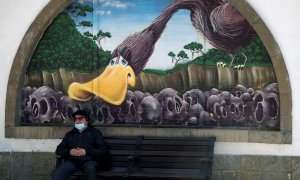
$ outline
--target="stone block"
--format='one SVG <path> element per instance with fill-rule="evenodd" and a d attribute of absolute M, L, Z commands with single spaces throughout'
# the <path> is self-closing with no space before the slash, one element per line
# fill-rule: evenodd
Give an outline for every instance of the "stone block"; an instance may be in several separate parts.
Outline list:
<path fill-rule="evenodd" d="M 50 153 L 42 152 L 44 153 L 38 152 L 33 152 L 32 155 L 32 173 L 34 176 L 39 175 L 47 175 L 51 174 L 51 173 L 55 166 L 55 160 L 54 153 Z"/>
<path fill-rule="evenodd" d="M 286 68 L 285 63 L 282 56 L 280 55 L 272 57 L 272 61 L 274 68 L 274 69 L 277 79 L 279 91 L 279 93 L 291 93 L 291 89 L 289 76 Z"/>
<path fill-rule="evenodd" d="M 33 138 L 46 139 L 53 138 L 53 133 L 54 127 L 41 127 L 33 126 L 35 127 L 29 126 L 25 127 L 17 126 L 19 127 L 15 127 L 15 137 L 18 138 Z"/>
<path fill-rule="evenodd" d="M 264 174 L 263 172 L 262 180 L 292 180 L 291 178 L 291 174 L 289 173 L 277 173 L 269 172 L 265 172 Z"/>
<path fill-rule="evenodd" d="M 275 131 L 264 131 L 254 130 L 250 131 L 249 129 L 249 142 L 254 142 L 267 143 L 278 144 L 282 144 L 283 142 L 283 136 L 281 132 Z"/>
<path fill-rule="evenodd" d="M 282 139 L 283 137 L 282 142 L 285 144 L 292 144 L 292 131 L 281 131 L 283 136 Z"/>
<path fill-rule="evenodd" d="M 44 175 L 44 180 L 51 180 L 52 178 L 50 173 L 49 175 L 45 176 Z"/>
<path fill-rule="evenodd" d="M 11 154 L 10 153 L 2 152 L 0 154 L 0 173 L 1 177 L 0 179 L 6 180 L 10 179 L 10 169 L 11 165 L 10 158 Z"/>
<path fill-rule="evenodd" d="M 176 129 L 170 128 L 156 128 L 156 133 L 155 131 L 156 136 L 161 137 L 191 137 L 191 129 L 187 129 L 183 128 L 179 129 L 179 128 L 175 130 Z"/>
<path fill-rule="evenodd" d="M 292 174 L 292 178 L 293 180 L 297 180 L 300 179 L 300 167 L 296 168 L 295 170 L 293 170 Z"/>
<path fill-rule="evenodd" d="M 283 156 L 275 158 L 277 159 L 277 162 L 279 166 L 279 172 L 286 172 L 291 173 L 292 171 L 292 157 L 288 157 Z"/>
<path fill-rule="evenodd" d="M 300 168 L 300 157 L 292 157 L 292 168 L 293 170 L 298 169 Z"/>
<path fill-rule="evenodd" d="M 217 170 L 213 170 L 212 173 L 211 180 L 222 180 L 221 177 L 221 171 Z"/>
<path fill-rule="evenodd" d="M 293 180 L 297 180 L 300 179 L 300 157 L 292 157 L 292 178 Z"/>
<path fill-rule="evenodd" d="M 11 159 L 11 179 L 20 179 L 24 180 L 28 179 L 32 179 L 32 154 L 27 152 L 28 153 L 22 152 L 12 152 Z"/>
<path fill-rule="evenodd" d="M 292 103 L 291 94 L 292 93 L 284 93 L 280 91 L 280 107 L 284 107 L 285 108 L 280 108 L 280 120 L 281 120 L 280 124 L 281 130 L 290 131 L 292 131 L 292 115 L 291 117 L 292 106 L 291 101 Z"/>
<path fill-rule="evenodd" d="M 155 132 L 156 130 L 155 128 L 151 128 L 133 127 L 100 127 L 99 129 L 101 130 L 104 136 L 137 136 L 141 135 L 148 136 L 155 136 Z"/>
<path fill-rule="evenodd" d="M 244 171 L 237 171 L 237 180 L 261 180 L 262 174 L 261 172 Z"/>
<path fill-rule="evenodd" d="M 58 126 L 60 127 L 55 127 L 54 133 L 53 134 L 53 138 L 60 139 L 62 139 L 68 131 L 69 131 L 74 127 L 70 126 Z"/>
<path fill-rule="evenodd" d="M 32 180 L 45 180 L 45 177 L 42 175 L 33 175 L 32 178 Z"/>
<path fill-rule="evenodd" d="M 11 180 L 32 180 L 32 174 L 17 173 L 13 173 L 11 176 Z"/>
<path fill-rule="evenodd" d="M 242 170 L 243 168 L 243 156 L 235 155 L 214 155 L 213 168 L 215 170 Z"/>
<path fill-rule="evenodd" d="M 224 180 L 236 180 L 236 171 L 232 170 L 224 170 L 222 171 L 221 172 L 221 179 Z"/>
<path fill-rule="evenodd" d="M 248 171 L 263 172 L 278 172 L 279 170 L 279 166 L 276 160 L 276 157 L 274 156 L 245 156 L 244 159 L 244 170 Z"/>

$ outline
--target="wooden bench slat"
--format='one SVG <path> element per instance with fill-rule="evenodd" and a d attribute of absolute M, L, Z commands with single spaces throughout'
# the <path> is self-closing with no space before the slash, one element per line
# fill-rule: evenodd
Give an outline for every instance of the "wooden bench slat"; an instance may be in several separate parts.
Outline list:
<path fill-rule="evenodd" d="M 153 156 L 171 156 L 176 157 L 180 156 L 191 157 L 197 157 L 201 156 L 199 157 L 207 156 L 208 153 L 206 152 L 191 152 L 183 151 L 185 152 L 179 151 L 142 151 L 141 154 L 141 156 L 146 156 L 144 155 Z"/>
<path fill-rule="evenodd" d="M 205 177 L 204 175 L 194 174 L 183 174 L 173 173 L 175 174 L 169 173 L 150 173 L 144 174 L 146 173 L 133 172 L 135 173 L 130 173 L 130 175 L 129 176 L 134 178 L 153 179 L 174 179 L 188 180 L 193 179 L 198 180 L 205 179 Z M 115 177 L 120 178 L 124 177 L 126 180 L 126 172 L 118 172 L 110 171 L 106 171 L 104 172 L 98 172 L 97 175 L 99 177 L 109 178 L 113 178 Z M 78 176 L 82 176 L 84 172 L 80 171 L 76 174 L 74 174 L 69 178 L 72 179 L 78 179 Z"/>
<path fill-rule="evenodd" d="M 179 147 L 181 146 L 171 147 L 171 148 L 168 146 L 148 146 L 144 145 L 146 146 L 142 146 L 141 151 L 153 151 L 157 150 L 164 151 L 187 151 L 202 152 L 206 152 L 208 151 L 208 147 L 200 146 L 196 147 L 184 146 Z M 121 146 L 110 147 L 109 149 L 113 151 L 114 150 L 121 150 L 130 151 L 134 151 L 135 147 L 132 147 L 124 145 L 123 147 L 123 145 Z"/>
<path fill-rule="evenodd" d="M 202 170 L 196 169 L 174 169 L 154 168 L 142 168 L 140 172 L 134 172 L 130 174 L 133 177 L 142 177 L 149 178 L 153 177 L 160 178 L 175 179 L 180 179 L 184 180 L 189 179 L 198 179 L 196 180 L 203 179 L 209 179 L 210 175 L 210 172 L 200 171 Z"/>
<path fill-rule="evenodd" d="M 105 139 L 108 144 L 131 144 L 135 145 L 136 143 L 136 139 Z"/>
<path fill-rule="evenodd" d="M 123 161 L 114 161 L 110 163 L 113 165 L 111 166 L 116 167 L 128 167 L 129 164 L 127 160 L 127 162 Z"/>
<path fill-rule="evenodd" d="M 199 141 L 191 140 L 193 141 L 189 140 L 180 140 L 164 139 L 158 139 L 160 140 L 152 139 L 143 139 L 143 145 L 149 144 L 150 145 L 160 145 L 158 144 L 167 145 L 191 145 L 191 146 L 195 145 L 199 146 L 197 145 L 208 145 L 208 141 Z"/>
<path fill-rule="evenodd" d="M 199 171 L 199 167 L 209 166 L 209 162 L 203 163 L 205 162 L 191 163 L 172 163 L 156 162 L 142 162 L 138 163 L 138 166 L 142 168 L 146 167 L 153 168 L 168 168 L 173 169 L 177 168 L 188 169 L 198 169 Z"/>
<path fill-rule="evenodd" d="M 210 161 L 210 159 L 206 157 L 175 157 L 177 158 L 171 157 L 151 157 L 143 156 L 139 158 L 139 161 L 146 162 L 165 162 L 174 163 L 178 162 L 179 163 L 186 163 L 203 162 Z"/>
<path fill-rule="evenodd" d="M 110 149 L 123 149 L 134 150 L 135 149 L 135 145 L 121 144 L 112 144 L 107 147 Z"/>
<path fill-rule="evenodd" d="M 140 156 L 171 156 L 175 157 L 179 156 L 194 157 L 203 157 L 208 155 L 208 153 L 206 152 L 189 152 L 183 151 L 185 152 L 179 151 L 141 151 L 140 154 Z M 133 156 L 134 154 L 135 153 L 129 150 L 111 150 L 111 154 L 116 155 L 126 154 L 131 155 Z"/>
<path fill-rule="evenodd" d="M 168 174 L 166 177 L 166 174 L 157 174 L 146 173 L 148 174 L 142 173 L 134 173 L 130 174 L 130 177 L 138 178 L 142 178 L 145 179 L 145 178 L 150 179 L 155 179 L 157 180 L 158 178 L 161 179 L 169 179 L 188 180 L 193 179 L 198 180 L 205 179 L 205 176 L 194 175 L 188 174 L 180 174 L 182 175 L 176 174 Z"/>
<path fill-rule="evenodd" d="M 162 150 L 167 150 L 171 151 L 169 150 L 186 151 L 198 151 L 196 152 L 202 151 L 206 151 L 204 152 L 208 151 L 208 146 L 193 146 L 187 145 L 189 146 L 184 145 L 180 146 L 182 145 L 171 146 L 165 145 L 158 145 L 152 146 L 154 145 L 143 144 L 141 149 L 143 150 L 141 151 L 148 150 L 159 150 L 157 149 L 164 151 Z"/>

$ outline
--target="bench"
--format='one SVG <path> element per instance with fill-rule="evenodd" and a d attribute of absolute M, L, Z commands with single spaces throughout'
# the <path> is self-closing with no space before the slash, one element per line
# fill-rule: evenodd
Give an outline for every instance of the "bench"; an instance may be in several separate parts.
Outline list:
<path fill-rule="evenodd" d="M 105 139 L 108 145 L 110 157 L 111 167 L 109 171 L 99 171 L 96 176 L 106 179 L 180 179 L 184 180 L 191 179 L 210 179 L 212 172 L 212 168 L 214 148 L 215 137 L 191 138 L 168 138 L 146 137 L 106 137 Z M 77 171 L 69 179 L 80 179 L 83 175 L 83 171 Z M 62 159 L 58 156 L 56 166 L 58 166 L 62 163 Z"/>

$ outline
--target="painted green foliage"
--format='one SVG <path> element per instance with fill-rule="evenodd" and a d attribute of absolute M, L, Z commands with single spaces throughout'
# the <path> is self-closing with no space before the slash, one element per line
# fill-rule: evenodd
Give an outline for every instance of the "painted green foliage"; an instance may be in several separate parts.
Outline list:
<path fill-rule="evenodd" d="M 209 49 L 208 52 L 199 57 L 197 57 L 191 61 L 190 61 L 186 63 L 177 64 L 174 68 L 167 70 L 163 70 L 145 69 L 144 72 L 147 73 L 151 73 L 155 74 L 162 75 L 173 73 L 181 69 L 186 68 L 189 64 L 208 65 L 215 66 L 217 62 L 221 61 L 229 65 L 231 61 L 231 57 L 225 52 L 220 51 L 216 49 Z M 242 50 L 243 53 L 247 54 L 248 58 L 246 65 L 247 66 L 249 67 L 254 66 L 273 66 L 271 59 L 265 47 L 259 37 L 256 37 L 251 43 Z M 192 42 L 192 43 L 185 45 L 184 48 L 190 50 L 190 54 L 192 54 L 192 56 L 195 56 L 193 52 L 194 51 L 198 51 L 202 54 L 201 50 L 201 46 Z M 241 53 L 236 53 L 235 55 L 234 53 L 235 59 L 234 64 L 240 64 L 244 62 L 244 58 Z M 176 58 L 176 54 L 170 51 L 168 55 L 172 58 Z"/>
<path fill-rule="evenodd" d="M 98 71 L 102 67 L 104 67 L 108 64 L 109 60 L 110 51 L 106 51 L 99 49 L 99 48 L 92 39 L 84 36 L 77 30 L 74 22 L 67 13 L 63 12 L 57 17 L 45 32 L 36 49 L 33 55 L 28 68 L 27 74 L 34 72 L 45 70 L 51 72 L 56 71 L 60 68 L 79 71 L 80 72 L 94 72 Z"/>

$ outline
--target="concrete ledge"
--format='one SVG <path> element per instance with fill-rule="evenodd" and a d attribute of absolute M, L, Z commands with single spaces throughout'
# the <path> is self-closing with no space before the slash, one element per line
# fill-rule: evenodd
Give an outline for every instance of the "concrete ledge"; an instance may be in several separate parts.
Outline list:
<path fill-rule="evenodd" d="M 251 130 L 220 129 L 207 129 L 185 128 L 165 128 L 143 127 L 97 127 L 103 132 L 104 136 L 136 136 L 140 135 L 156 137 L 202 137 L 215 136 L 217 142 L 245 142 L 266 143 L 279 144 L 290 143 L 291 137 L 291 132 L 285 131 L 273 131 Z M 70 126 L 63 126 L 59 127 L 51 126 L 44 127 L 38 126 L 16 126 L 14 127 L 6 127 L 6 134 L 5 134 L 7 138 L 14 138 L 37 139 L 52 139 L 63 138 L 66 132 L 73 128 Z"/>

